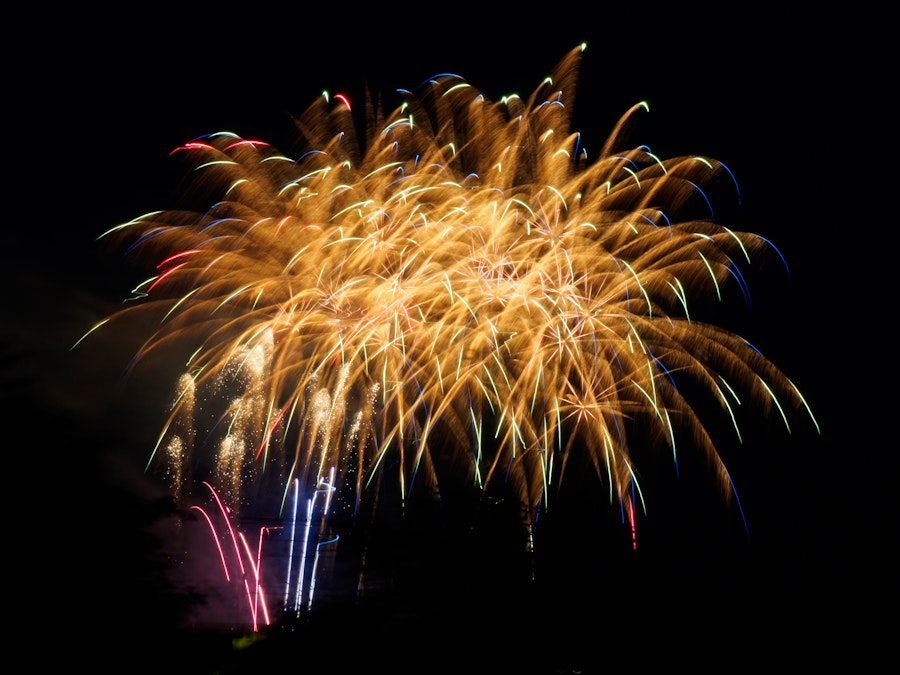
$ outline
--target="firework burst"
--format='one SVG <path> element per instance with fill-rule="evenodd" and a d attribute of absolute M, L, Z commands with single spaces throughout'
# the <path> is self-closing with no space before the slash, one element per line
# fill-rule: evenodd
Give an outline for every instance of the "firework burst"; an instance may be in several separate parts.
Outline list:
<path fill-rule="evenodd" d="M 121 312 L 159 320 L 138 357 L 171 343 L 190 344 L 188 365 L 150 465 L 166 467 L 176 495 L 188 495 L 201 464 L 233 505 L 273 494 L 282 505 L 294 480 L 312 490 L 333 466 L 354 510 L 390 474 L 402 500 L 419 490 L 438 495 L 444 469 L 483 491 L 500 482 L 519 498 L 526 522 L 532 522 L 572 466 L 591 466 L 608 488 L 608 499 L 629 514 L 644 508 L 632 447 L 637 436 L 670 447 L 674 459 L 683 448 L 708 460 L 727 499 L 734 489 L 708 427 L 678 383 L 709 392 L 740 437 L 735 409 L 748 403 L 787 418 L 796 408 L 813 418 L 794 383 L 744 339 L 722 328 L 692 319 L 688 305 L 699 297 L 723 298 L 726 285 L 745 289 L 740 266 L 773 247 L 762 237 L 724 227 L 713 220 L 704 187 L 722 184 L 738 195 L 731 172 L 717 160 L 694 156 L 660 159 L 646 147 L 626 147 L 625 130 L 646 105 L 627 110 L 594 160 L 569 125 L 582 46 L 570 51 L 528 100 L 513 95 L 494 102 L 466 81 L 448 73 L 427 80 L 389 114 L 367 98 L 365 137 L 358 139 L 352 109 L 343 97 L 322 95 L 296 121 L 305 152 L 289 158 L 264 142 L 216 132 L 173 151 L 191 164 L 197 181 L 191 197 L 210 196 L 208 209 L 152 212 L 103 234 L 155 272 L 135 290 L 140 301 Z"/>

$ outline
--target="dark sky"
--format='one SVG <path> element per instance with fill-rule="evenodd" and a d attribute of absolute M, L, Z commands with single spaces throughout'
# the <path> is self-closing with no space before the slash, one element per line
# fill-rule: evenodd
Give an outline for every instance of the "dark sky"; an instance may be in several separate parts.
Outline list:
<path fill-rule="evenodd" d="M 598 149 L 619 116 L 640 99 L 651 105 L 633 137 L 661 156 L 698 153 L 724 161 L 739 178 L 743 199 L 741 225 L 774 241 L 789 263 L 791 276 L 772 274 L 739 325 L 802 389 L 822 426 L 821 437 L 801 428 L 788 439 L 774 432 L 736 461 L 745 488 L 752 543 L 734 536 L 706 501 L 677 501 L 655 521 L 657 549 L 632 562 L 606 542 L 574 547 L 565 536 L 592 526 L 581 521 L 562 533 L 545 604 L 551 635 L 571 641 L 584 666 L 597 632 L 657 639 L 654 631 L 696 625 L 739 649 L 792 641 L 788 636 L 803 624 L 872 654 L 878 632 L 873 617 L 896 602 L 896 442 L 891 432 L 896 406 L 895 210 L 889 210 L 889 108 L 886 52 L 877 15 L 812 16 L 750 3 L 714 8 L 676 3 L 665 9 L 602 7 L 589 14 L 554 8 L 525 16 L 461 5 L 434 17 L 405 6 L 383 6 L 364 16 L 341 6 L 311 10 L 296 4 L 273 10 L 93 17 L 75 13 L 54 16 L 54 28 L 26 21 L 32 55 L 13 77 L 7 187 L 13 210 L 4 249 L 3 395 L 18 491 L 13 511 L 37 534 L 35 561 L 16 555 L 15 563 L 69 571 L 69 579 L 34 584 L 33 603 L 57 621 L 61 601 L 67 620 L 86 612 L 95 631 L 75 632 L 85 642 L 127 634 L 137 648 L 171 618 L 156 589 L 154 540 L 145 533 L 161 506 L 155 486 L 140 473 L 158 428 L 166 385 L 153 381 L 119 387 L 133 337 L 109 338 L 99 350 L 73 355 L 68 346 L 130 291 L 131 273 L 94 242 L 100 233 L 141 213 L 170 205 L 181 184 L 169 150 L 199 135 L 221 130 L 261 138 L 286 151 L 293 142 L 291 120 L 325 89 L 360 99 L 366 87 L 387 95 L 441 72 L 457 72 L 494 100 L 511 92 L 530 93 L 571 47 L 586 41 L 573 124 Z M 478 603 L 489 608 L 510 600 L 504 583 L 492 599 L 485 580 Z M 413 633 L 423 639 L 431 610 L 416 609 Z M 591 615 L 562 601 L 572 595 L 591 599 Z M 474 563 L 468 575 L 503 576 L 494 566 Z M 91 608 L 73 610 L 68 595 Z M 683 649 L 702 649 L 686 636 Z"/>

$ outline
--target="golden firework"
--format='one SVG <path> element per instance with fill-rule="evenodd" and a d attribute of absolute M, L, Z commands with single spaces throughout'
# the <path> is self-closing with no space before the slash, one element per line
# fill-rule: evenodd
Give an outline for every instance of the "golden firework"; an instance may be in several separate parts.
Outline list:
<path fill-rule="evenodd" d="M 227 133 L 211 134 L 176 149 L 191 162 L 197 181 L 191 198 L 210 196 L 206 211 L 170 210 L 147 214 L 104 233 L 155 267 L 153 276 L 136 289 L 142 301 L 122 311 L 161 319 L 141 355 L 175 339 L 195 346 L 170 417 L 151 462 L 193 462 L 198 447 L 210 448 L 221 488 L 236 503 L 265 484 L 283 497 L 294 478 L 313 488 L 331 466 L 362 501 L 374 477 L 390 469 L 403 499 L 416 488 L 438 492 L 442 468 L 460 473 L 480 490 L 498 481 L 512 488 L 532 520 L 575 457 L 586 460 L 609 487 L 609 499 L 632 509 L 642 500 L 631 450 L 634 435 L 707 457 L 727 497 L 733 486 L 706 425 L 676 382 L 707 391 L 738 430 L 734 409 L 746 402 L 784 415 L 807 404 L 791 380 L 740 336 L 690 317 L 689 299 L 723 296 L 724 286 L 742 282 L 737 268 L 771 247 L 764 238 L 717 224 L 708 213 L 703 186 L 734 180 L 720 161 L 692 155 L 661 160 L 645 147 L 625 147 L 625 129 L 645 105 L 637 104 L 623 116 L 596 158 L 591 160 L 569 125 L 582 46 L 569 53 L 527 100 L 512 95 L 495 102 L 457 75 L 432 77 L 388 115 L 367 99 L 365 138 L 357 138 L 353 114 L 344 98 L 321 96 L 295 121 L 306 152 L 292 159 L 263 142 Z M 171 476 L 190 483 L 192 471 L 179 467 Z M 196 421 L 202 405 L 207 422 Z"/>

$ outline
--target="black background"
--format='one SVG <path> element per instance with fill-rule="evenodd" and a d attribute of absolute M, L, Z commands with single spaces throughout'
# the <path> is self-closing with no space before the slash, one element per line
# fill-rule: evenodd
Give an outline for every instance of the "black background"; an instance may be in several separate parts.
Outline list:
<path fill-rule="evenodd" d="M 296 660 L 318 667 L 412 665 L 418 673 L 479 660 L 499 669 L 596 672 L 616 662 L 721 663 L 720 659 L 826 663 L 845 655 L 859 667 L 886 650 L 896 599 L 896 301 L 890 77 L 884 17 L 858 3 L 838 15 L 750 3 L 607 6 L 593 9 L 457 6 L 305 7 L 301 4 L 194 12 L 156 9 L 32 12 L 14 28 L 26 39 L 8 55 L 7 202 L 3 256 L 3 389 L 10 502 L 7 506 L 9 585 L 29 580 L 12 605 L 29 611 L 21 629 L 58 645 L 31 657 L 114 669 L 134 664 L 194 672 L 255 672 Z M 607 522 L 603 509 L 574 498 L 547 529 L 538 587 L 521 584 L 520 560 L 499 513 L 444 517 L 383 535 L 397 578 L 393 596 L 365 608 L 336 611 L 301 631 L 236 650 L 229 637 L 174 630 L 180 603 L 164 582 L 166 560 L 150 527 L 166 508 L 155 486 L 140 474 L 157 432 L 169 382 L 120 383 L 135 336 L 108 340 L 89 353 L 68 350 L 75 340 L 129 293 L 132 272 L 95 242 L 100 233 L 137 215 L 173 204 L 182 173 L 168 155 L 175 146 L 205 133 L 227 130 L 292 151 L 292 119 L 325 89 L 361 101 L 366 88 L 389 95 L 441 72 L 457 72 L 494 100 L 511 92 L 530 93 L 571 48 L 586 41 L 572 126 L 597 150 L 620 115 L 641 99 L 651 106 L 633 136 L 661 157 L 694 153 L 721 159 L 738 177 L 744 201 L 737 223 L 774 241 L 791 267 L 762 279 L 749 314 L 734 318 L 735 326 L 798 383 L 822 427 L 818 436 L 800 419 L 791 435 L 761 429 L 750 434 L 755 444 L 731 455 L 751 537 L 699 482 L 665 486 L 648 517 L 638 553 Z"/>

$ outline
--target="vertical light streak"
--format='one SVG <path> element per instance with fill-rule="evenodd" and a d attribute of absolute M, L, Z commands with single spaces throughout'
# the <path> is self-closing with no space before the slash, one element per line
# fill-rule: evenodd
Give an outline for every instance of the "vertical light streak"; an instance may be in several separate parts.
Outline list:
<path fill-rule="evenodd" d="M 250 587 L 250 579 L 244 574 L 243 582 L 245 589 L 247 602 L 251 616 L 252 626 L 253 633 L 259 631 L 258 618 L 258 609 L 256 601 L 256 592 Z M 253 574 L 253 585 L 254 589 L 258 587 L 259 583 L 259 573 L 254 563 L 254 559 L 245 535 L 243 532 L 239 532 L 238 537 L 244 548 L 251 571 Z"/>
<path fill-rule="evenodd" d="M 340 536 L 336 534 L 333 538 L 326 541 L 322 541 L 317 543 L 311 574 L 308 601 L 308 609 L 311 609 L 313 602 L 316 585 L 316 576 L 320 552 L 320 548 L 325 545 L 337 542 Z"/>
<path fill-rule="evenodd" d="M 307 508 L 306 521 L 302 543 L 298 575 L 298 580 L 295 594 L 294 611 L 298 614 L 303 601 L 303 590 L 305 582 L 305 570 L 312 518 L 313 511 L 315 500 L 319 492 L 317 489 L 312 497 L 307 500 Z"/>
<path fill-rule="evenodd" d="M 296 520 L 299 501 L 299 479 L 294 479 L 294 502 L 290 522 L 290 532 L 287 561 L 287 566 L 285 576 L 285 592 L 283 606 L 287 611 L 290 594 L 292 566 L 293 562 L 294 546 L 296 526 Z"/>

